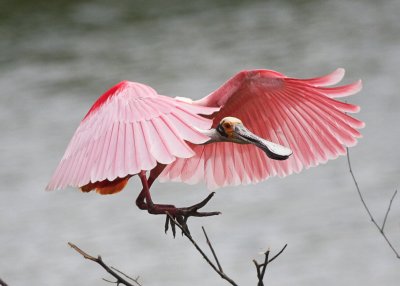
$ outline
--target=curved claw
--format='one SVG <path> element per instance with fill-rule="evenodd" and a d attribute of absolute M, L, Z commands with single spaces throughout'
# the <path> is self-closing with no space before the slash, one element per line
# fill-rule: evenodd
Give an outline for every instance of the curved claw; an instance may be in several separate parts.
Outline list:
<path fill-rule="evenodd" d="M 215 192 L 212 192 L 201 202 L 191 206 L 182 208 L 177 208 L 171 213 L 167 211 L 166 213 L 165 232 L 166 234 L 169 228 L 169 225 L 171 225 L 171 228 L 174 238 L 176 234 L 176 228 L 175 226 L 178 222 L 182 229 L 182 236 L 185 232 L 190 237 L 190 233 L 187 223 L 190 216 L 197 217 L 202 217 L 220 215 L 222 212 L 197 212 L 200 208 L 204 207 L 215 194 Z"/>
<path fill-rule="evenodd" d="M 193 210 L 197 210 L 205 206 L 211 199 L 215 194 L 215 192 L 212 192 L 202 201 L 196 204 L 189 207 L 181 208 L 180 209 L 180 210 L 185 210 L 183 211 L 187 210 L 188 211 Z"/>
<path fill-rule="evenodd" d="M 165 231 L 166 235 L 169 229 L 169 225 L 171 225 L 171 228 L 174 239 L 176 235 L 176 229 L 175 224 L 176 224 L 174 220 L 174 216 L 173 218 L 167 211 L 166 216 L 165 227 Z"/>

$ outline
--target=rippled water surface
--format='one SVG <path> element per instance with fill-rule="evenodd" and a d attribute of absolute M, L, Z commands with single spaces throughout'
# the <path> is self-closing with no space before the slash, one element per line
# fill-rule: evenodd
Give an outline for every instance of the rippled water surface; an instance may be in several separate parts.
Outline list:
<path fill-rule="evenodd" d="M 199 98 L 214 90 L 228 78 L 242 69 L 263 68 L 274 69 L 292 76 L 309 77 L 329 72 L 338 67 L 347 68 L 346 83 L 363 78 L 364 91 L 349 100 L 363 107 L 358 117 L 366 122 L 362 140 L 351 152 L 354 170 L 371 209 L 381 221 L 392 193 L 399 183 L 400 161 L 399 67 L 400 63 L 400 1 L 292 1 L 218 1 L 194 2 L 164 1 L 75 1 L 5 1 L 0 4 L 0 182 L 0 277 L 11 285 L 102 285 L 105 274 L 96 264 L 84 260 L 66 245 L 69 240 L 93 254 L 101 254 L 106 261 L 133 276 L 140 275 L 144 285 L 224 285 L 185 238 L 163 235 L 163 217 L 151 216 L 138 210 L 133 203 L 140 187 L 138 179 L 133 179 L 125 191 L 112 197 L 81 193 L 72 189 L 45 193 L 44 188 L 75 129 L 94 100 L 109 87 L 123 79 L 147 83 L 163 94 Z M 193 235 L 202 242 L 201 225 L 205 225 L 226 271 L 241 285 L 255 285 L 255 271 L 251 260 L 269 247 L 275 252 L 288 242 L 287 250 L 267 271 L 269 285 L 398 285 L 400 278 L 400 264 L 368 219 L 352 183 L 344 157 L 324 165 L 283 179 L 274 178 L 254 186 L 225 188 L 219 191 L 207 209 L 223 211 L 220 217 L 190 220 Z M 204 185 L 190 186 L 182 184 L 154 184 L 153 192 L 155 201 L 185 205 L 197 202 L 207 195 Z M 386 229 L 395 246 L 400 249 L 400 198 L 394 201 Z"/>

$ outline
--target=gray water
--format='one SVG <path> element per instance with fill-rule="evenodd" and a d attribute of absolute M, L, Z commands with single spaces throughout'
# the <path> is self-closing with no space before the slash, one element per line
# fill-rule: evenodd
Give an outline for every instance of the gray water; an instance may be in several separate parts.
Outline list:
<path fill-rule="evenodd" d="M 400 72 L 400 1 L 247 1 L 208 1 L 204 2 L 154 1 L 83 1 L 3 1 L 0 5 L 0 183 L 0 277 L 11 285 L 108 285 L 100 279 L 107 276 L 99 266 L 84 259 L 66 245 L 69 240 L 94 255 L 101 254 L 106 262 L 133 276 L 140 275 L 143 285 L 226 285 L 209 267 L 186 239 L 163 234 L 164 218 L 139 211 L 133 203 L 141 185 L 136 177 L 122 193 L 112 196 L 81 193 L 73 189 L 45 193 L 44 188 L 81 119 L 96 98 L 112 85 L 124 79 L 147 83 L 166 95 L 199 98 L 215 89 L 228 78 L 242 69 L 265 68 L 274 69 L 294 77 L 312 77 L 343 67 L 347 69 L 346 84 L 362 77 L 365 89 L 349 100 L 363 107 L 358 117 L 366 122 L 364 137 L 351 152 L 354 170 L 371 210 L 381 223 L 392 192 L 399 186 L 400 160 L 399 142 Z M 274 178 L 257 185 L 221 189 L 206 208 L 224 213 L 218 217 L 190 220 L 192 234 L 203 244 L 201 225 L 206 227 L 226 272 L 241 285 L 255 285 L 256 279 L 252 258 L 263 259 L 259 253 L 269 248 L 275 253 L 287 242 L 289 247 L 267 270 L 267 285 L 400 285 L 400 264 L 369 220 L 360 202 L 348 171 L 346 160 L 342 158 L 283 179 Z M 184 206 L 198 201 L 208 195 L 204 185 L 192 186 L 174 183 L 154 184 L 153 193 L 155 201 Z M 400 196 L 393 203 L 386 229 L 395 246 L 400 249 Z"/>

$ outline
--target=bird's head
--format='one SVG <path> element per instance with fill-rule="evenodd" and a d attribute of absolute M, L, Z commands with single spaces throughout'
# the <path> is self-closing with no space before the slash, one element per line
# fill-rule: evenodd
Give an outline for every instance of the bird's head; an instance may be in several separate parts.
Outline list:
<path fill-rule="evenodd" d="M 217 130 L 221 136 L 226 137 L 230 139 L 234 139 L 235 137 L 235 129 L 237 125 L 243 125 L 242 121 L 240 119 L 233 117 L 226 117 L 222 119 L 217 127 Z"/>
<path fill-rule="evenodd" d="M 245 127 L 240 119 L 233 117 L 226 117 L 221 120 L 216 129 L 219 134 L 221 141 L 231 142 L 241 144 L 252 144 L 256 146 L 265 152 L 268 157 L 275 160 L 284 160 L 289 158 L 292 153 L 291 149 L 275 143 L 266 140 L 254 134 Z"/>

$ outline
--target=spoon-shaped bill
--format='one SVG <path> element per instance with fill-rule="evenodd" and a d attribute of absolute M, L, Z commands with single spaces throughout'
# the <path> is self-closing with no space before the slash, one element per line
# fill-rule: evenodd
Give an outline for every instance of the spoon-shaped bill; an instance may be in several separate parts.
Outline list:
<path fill-rule="evenodd" d="M 242 125 L 237 125 L 235 128 L 235 132 L 236 138 L 245 142 L 246 143 L 252 144 L 258 147 L 264 151 L 269 158 L 276 160 L 284 160 L 288 159 L 291 154 L 292 156 L 292 150 L 288 148 L 283 146 L 269 141 L 259 137 L 251 132 L 245 127 Z"/>

